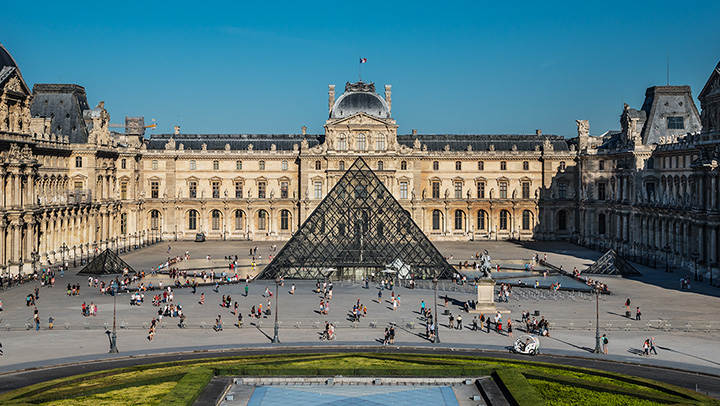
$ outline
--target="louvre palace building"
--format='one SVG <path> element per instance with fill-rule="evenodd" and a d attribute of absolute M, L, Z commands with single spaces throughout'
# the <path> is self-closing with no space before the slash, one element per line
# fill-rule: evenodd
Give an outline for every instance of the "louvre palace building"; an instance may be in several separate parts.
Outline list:
<path fill-rule="evenodd" d="M 114 131 L 103 101 L 92 108 L 83 87 L 75 84 L 37 84 L 30 90 L 10 53 L 0 44 L 0 275 L 28 273 L 49 265 L 84 262 L 106 248 L 124 250 L 162 240 L 193 240 L 200 232 L 210 240 L 287 241 L 356 160 L 361 156 L 422 230 L 432 241 L 537 240 L 564 240 L 601 250 L 612 248 L 626 258 L 647 263 L 668 261 L 680 267 L 698 262 L 701 269 L 718 265 L 720 218 L 720 67 L 708 67 L 710 78 L 699 94 L 699 111 L 688 86 L 655 86 L 646 90 L 644 104 L 638 109 L 625 105 L 620 115 L 620 130 L 590 136 L 588 120 L 577 120 L 577 132 L 572 138 L 544 133 L 483 135 L 423 134 L 415 130 L 401 134 L 392 115 L 392 86 L 377 90 L 373 83 L 347 83 L 344 88 L 328 87 L 328 113 L 322 134 L 309 134 L 303 126 L 297 134 L 183 134 L 177 126 L 173 134 L 145 135 L 143 118 L 126 118 L 124 130 Z"/>

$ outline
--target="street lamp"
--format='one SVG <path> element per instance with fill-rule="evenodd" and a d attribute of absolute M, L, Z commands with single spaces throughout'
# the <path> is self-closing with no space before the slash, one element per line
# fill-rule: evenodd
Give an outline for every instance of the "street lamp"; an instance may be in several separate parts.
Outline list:
<path fill-rule="evenodd" d="M 73 245 L 73 267 L 75 268 L 77 266 L 76 259 L 76 249 L 77 249 L 76 245 Z"/>
<path fill-rule="evenodd" d="M 599 329 L 599 301 L 600 289 L 596 287 L 594 290 L 596 297 L 596 325 L 595 348 L 593 352 L 597 354 L 602 353 L 601 344 L 601 339 Z"/>
<path fill-rule="evenodd" d="M 697 270 L 698 260 L 700 257 L 698 250 L 696 250 L 692 253 L 691 258 L 692 258 L 694 262 L 695 270 L 694 280 L 697 281 L 698 279 L 698 275 Z"/>
<path fill-rule="evenodd" d="M 437 308 L 437 290 L 438 280 L 437 278 L 433 278 L 432 282 L 434 287 L 434 314 L 435 312 L 433 323 L 434 321 L 435 327 L 435 343 L 441 343 L 439 336 L 439 326 Z"/>
<path fill-rule="evenodd" d="M 65 242 L 63 242 L 63 243 L 60 248 L 61 248 L 61 258 L 62 266 L 64 266 L 65 260 L 65 251 L 67 250 L 67 246 Z"/>
<path fill-rule="evenodd" d="M 662 249 L 661 251 L 665 254 L 665 272 L 670 272 L 669 265 L 669 253 L 672 251 L 669 245 L 665 245 Z"/>
<path fill-rule="evenodd" d="M 110 343 L 110 348 L 109 353 L 118 353 L 118 350 L 116 344 L 117 337 L 116 332 L 116 308 L 117 286 L 117 281 L 112 281 L 111 286 L 113 297 L 113 327 L 112 332 L 106 331 L 108 335 Z"/>
<path fill-rule="evenodd" d="M 652 248 L 654 251 L 652 256 L 653 258 L 653 268 L 657 268 L 657 263 L 656 263 L 658 247 L 657 246 L 653 246 Z"/>
<path fill-rule="evenodd" d="M 278 305 L 278 301 L 279 293 L 278 295 L 279 287 L 282 281 L 280 277 L 277 277 L 275 280 L 276 288 L 275 303 L 276 301 L 275 314 L 274 335 L 272 341 L 272 343 L 280 343 L 278 335 L 279 328 L 278 319 L 279 308 Z"/>

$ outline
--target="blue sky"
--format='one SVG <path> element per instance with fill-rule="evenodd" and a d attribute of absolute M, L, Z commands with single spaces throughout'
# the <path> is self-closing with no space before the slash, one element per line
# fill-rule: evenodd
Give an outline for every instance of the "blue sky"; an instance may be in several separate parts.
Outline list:
<path fill-rule="evenodd" d="M 181 2 L 31 2 L 5 2 L 0 19 L 0 40 L 16 59 L 27 83 L 75 83 L 85 87 L 91 106 L 103 99 L 114 123 L 121 123 L 126 115 L 158 120 L 158 133 L 172 132 L 173 125 L 181 125 L 183 133 L 297 133 L 304 124 L 310 133 L 321 133 L 327 116 L 327 84 L 336 84 L 340 91 L 346 81 L 357 81 L 359 53 L 369 61 L 363 65 L 363 80 L 375 82 L 380 93 L 384 84 L 393 84 L 393 114 L 403 134 L 417 128 L 420 133 L 534 134 L 534 130 L 574 137 L 576 119 L 589 119 L 592 135 L 618 128 L 623 101 L 640 109 L 646 87 L 666 84 L 666 57 L 670 52 L 670 85 L 691 85 L 695 97 L 720 59 L 720 26 L 717 22 L 718 0 L 681 3 L 665 1 L 621 2 L 498 2 L 470 1 L 444 2 Z"/>

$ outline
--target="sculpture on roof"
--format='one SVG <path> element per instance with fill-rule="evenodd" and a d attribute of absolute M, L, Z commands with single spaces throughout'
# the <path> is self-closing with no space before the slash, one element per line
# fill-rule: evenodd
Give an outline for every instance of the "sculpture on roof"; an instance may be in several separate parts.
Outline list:
<path fill-rule="evenodd" d="M 375 92 L 375 83 L 366 83 L 361 81 L 354 83 L 346 82 L 345 92 Z"/>
<path fill-rule="evenodd" d="M 413 144 L 413 148 L 415 149 L 419 149 L 421 148 L 421 144 L 417 137 L 414 141 Z"/>
<path fill-rule="evenodd" d="M 204 142 L 201 146 L 201 150 L 204 151 L 208 150 L 207 149 L 207 144 L 205 143 Z"/>
<path fill-rule="evenodd" d="M 578 137 L 579 136 L 589 136 L 589 121 L 587 120 L 576 120 Z M 627 109 L 627 104 L 625 104 L 625 105 Z"/>

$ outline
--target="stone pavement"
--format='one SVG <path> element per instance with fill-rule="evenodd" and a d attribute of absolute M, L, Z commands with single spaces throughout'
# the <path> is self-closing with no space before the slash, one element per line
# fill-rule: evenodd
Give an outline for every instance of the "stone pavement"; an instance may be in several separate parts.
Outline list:
<path fill-rule="evenodd" d="M 701 282 L 694 282 L 691 290 L 681 290 L 678 282 L 681 275 L 636 265 L 644 276 L 636 278 L 599 277 L 614 293 L 602 297 L 599 303 L 601 333 L 608 333 L 610 355 L 596 355 L 588 351 L 594 347 L 595 297 L 587 294 L 553 296 L 547 290 L 539 294 L 532 289 L 516 289 L 510 303 L 503 305 L 511 310 L 517 338 L 521 310 L 537 311 L 551 321 L 551 337 L 541 338 L 541 352 L 549 354 L 611 359 L 618 361 L 663 366 L 720 375 L 720 354 L 715 349 L 720 333 L 720 323 L 718 289 Z M 514 339 L 503 334 L 470 331 L 467 327 L 473 315 L 463 314 L 465 329 L 448 330 L 446 317 L 441 317 L 440 344 L 433 344 L 424 339 L 424 326 L 419 316 L 420 300 L 432 307 L 433 290 L 396 288 L 394 292 L 402 297 L 401 306 L 394 312 L 388 301 L 391 291 L 383 291 L 383 303 L 377 303 L 377 287 L 372 284 L 368 290 L 357 284 L 336 283 L 328 317 L 316 313 L 320 298 L 314 291 L 314 281 L 296 281 L 296 295 L 289 295 L 290 280 L 279 293 L 280 346 L 360 345 L 381 345 L 384 328 L 391 322 L 398 324 L 396 346 L 436 346 L 505 352 Z M 87 287 L 87 278 L 70 271 L 51 288 L 42 288 L 37 305 L 42 323 L 41 331 L 26 330 L 26 324 L 33 316 L 32 307 L 25 307 L 25 298 L 39 283 L 27 284 L 0 292 L 4 308 L 0 315 L 0 341 L 6 354 L 0 358 L 0 373 L 57 364 L 110 358 L 105 327 L 112 327 L 113 299 Z M 159 309 L 150 304 L 151 294 L 147 294 L 143 306 L 130 306 L 128 294 L 120 294 L 117 299 L 118 346 L 122 356 L 202 350 L 269 347 L 272 334 L 277 298 L 271 298 L 272 315 L 259 320 L 247 317 L 251 306 L 262 303 L 265 309 L 268 298 L 262 297 L 266 284 L 273 291 L 272 280 L 251 283 L 249 297 L 243 297 L 244 284 L 221 286 L 217 294 L 207 287 L 199 289 L 195 296 L 189 288 L 176 290 L 174 303 L 182 305 L 188 318 L 188 329 L 178 329 L 177 319 L 164 318 L 151 343 L 146 338 L 148 325 Z M 602 254 L 569 244 L 534 242 L 524 246 L 507 242 L 437 243 L 442 254 L 453 257 L 453 264 L 487 248 L 495 262 L 529 260 L 534 252 L 547 253 L 549 262 L 571 270 L 573 266 L 583 269 Z M 224 256 L 234 254 L 248 261 L 248 250 L 257 244 L 251 242 L 171 243 L 171 254 L 178 255 L 188 250 L 199 266 L 209 254 L 222 265 Z M 136 270 L 153 267 L 167 256 L 167 244 L 158 244 L 123 256 Z M 451 297 L 448 308 L 455 315 L 460 313 L 460 304 L 475 297 L 470 287 L 456 287 L 447 283 L 438 295 Z M 241 330 L 234 326 L 236 319 L 230 310 L 219 306 L 221 296 L 230 294 L 245 316 L 245 325 Z M 347 312 L 358 299 L 368 307 L 368 315 L 353 327 Z M 324 321 L 335 323 L 338 340 L 330 343 L 318 341 Z M 659 356 L 644 357 L 637 355 L 643 341 L 652 336 L 656 339 Z M 642 322 L 624 318 L 626 298 L 643 311 Z M 79 306 L 92 301 L 99 306 L 98 317 L 82 317 Z M 66 297 L 66 283 L 80 283 L 82 296 Z M 216 332 L 210 328 L 219 314 L 224 321 L 224 331 Z M 259 250 L 266 259 L 270 243 L 258 243 Z M 169 278 L 157 275 L 150 278 L 154 285 L 162 279 L 167 286 Z M 47 330 L 47 320 L 51 315 L 55 320 L 55 330 Z M 205 293 L 205 305 L 199 305 L 200 293 Z M 439 301 L 439 313 L 445 309 L 443 301 Z"/>

